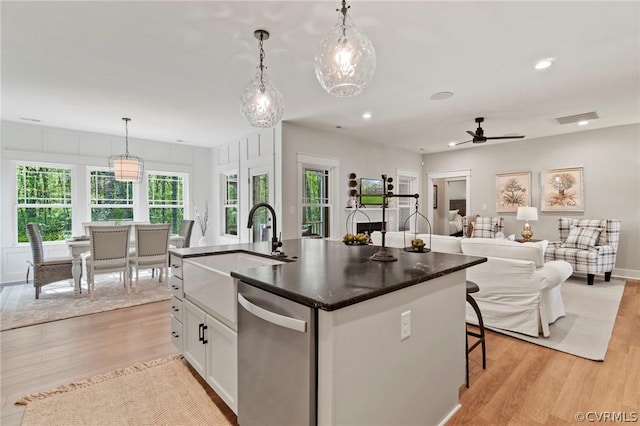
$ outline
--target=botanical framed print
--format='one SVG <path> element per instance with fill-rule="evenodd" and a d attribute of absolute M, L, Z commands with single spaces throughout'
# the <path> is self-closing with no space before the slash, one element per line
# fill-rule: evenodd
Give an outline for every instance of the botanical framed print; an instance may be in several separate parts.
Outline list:
<path fill-rule="evenodd" d="M 563 168 L 543 170 L 541 173 L 541 211 L 571 211 L 580 212 L 584 211 L 584 194 L 583 167 L 572 167 L 570 168 Z"/>
<path fill-rule="evenodd" d="M 500 213 L 507 212 L 517 212 L 517 208 L 531 205 L 531 172 L 518 172 L 516 173 L 496 174 L 496 212 Z"/>

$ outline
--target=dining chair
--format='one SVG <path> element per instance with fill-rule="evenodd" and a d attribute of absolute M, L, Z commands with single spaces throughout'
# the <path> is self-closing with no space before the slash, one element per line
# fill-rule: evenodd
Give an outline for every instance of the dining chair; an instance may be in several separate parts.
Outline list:
<path fill-rule="evenodd" d="M 170 224 L 155 224 L 151 225 L 135 225 L 134 227 L 136 246 L 131 255 L 129 262 L 130 266 L 136 270 L 135 288 L 135 292 L 138 293 L 139 273 L 140 268 L 148 269 L 159 268 L 159 281 L 162 282 L 164 277 L 168 277 L 168 254 L 170 230 Z"/>
<path fill-rule="evenodd" d="M 130 295 L 129 251 L 131 227 L 127 225 L 124 226 L 89 226 L 88 229 L 90 240 L 90 253 L 84 259 L 84 266 L 87 272 L 87 278 L 91 300 L 94 300 L 95 290 L 95 273 L 123 272 L 125 288 Z"/>
<path fill-rule="evenodd" d="M 34 272 L 33 284 L 35 288 L 35 299 L 39 299 L 42 286 L 55 282 L 68 279 L 73 279 L 72 270 L 72 257 L 62 257 L 45 259 L 41 234 L 37 223 L 29 222 L 26 226 L 27 235 L 31 246 L 33 260 L 30 264 Z M 27 283 L 28 281 L 28 271 L 27 273 Z"/>
<path fill-rule="evenodd" d="M 190 246 L 190 242 L 192 230 L 194 224 L 194 220 L 182 220 L 179 231 L 178 235 L 184 237 L 184 241 L 182 247 L 180 248 L 189 248 Z"/>

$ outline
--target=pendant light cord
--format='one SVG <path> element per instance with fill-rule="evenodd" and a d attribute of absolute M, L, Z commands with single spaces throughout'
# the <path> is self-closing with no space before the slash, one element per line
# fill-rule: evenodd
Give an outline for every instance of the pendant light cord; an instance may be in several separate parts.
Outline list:
<path fill-rule="evenodd" d="M 347 11 L 351 7 L 346 5 L 346 0 L 342 0 L 342 7 L 341 9 L 337 9 L 335 10 L 341 12 L 343 16 L 342 19 L 342 28 L 343 36 L 346 36 L 346 19 Z"/>
<path fill-rule="evenodd" d="M 260 90 L 263 94 L 265 90 L 265 88 L 263 80 L 263 72 L 264 68 L 266 68 L 263 64 L 264 59 L 265 57 L 265 53 L 263 47 L 263 36 L 261 33 L 259 43 L 259 50 L 260 66 L 259 64 L 260 72 Z"/>
<path fill-rule="evenodd" d="M 125 158 L 128 158 L 129 156 L 128 145 L 128 122 L 131 120 L 128 118 L 123 118 L 123 121 L 125 121 Z"/>

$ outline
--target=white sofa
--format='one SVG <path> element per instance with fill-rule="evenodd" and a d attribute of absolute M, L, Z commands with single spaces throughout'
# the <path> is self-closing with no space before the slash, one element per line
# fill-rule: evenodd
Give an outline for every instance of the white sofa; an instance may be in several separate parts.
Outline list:
<path fill-rule="evenodd" d="M 549 325 L 565 314 L 564 305 L 561 292 L 561 284 L 572 275 L 573 269 L 569 263 L 564 261 L 544 261 L 544 253 L 548 242 L 522 243 L 503 239 L 481 238 L 467 238 L 431 235 L 432 250 L 436 251 L 487 257 L 488 261 L 467 269 L 467 279 L 476 283 L 481 290 L 472 295 L 478 304 L 486 327 L 508 330 L 537 337 L 541 332 L 544 337 L 550 336 Z M 403 244 L 403 232 L 387 232 L 385 239 L 387 247 L 401 247 L 410 246 L 410 241 L 414 236 L 406 233 L 407 244 Z M 477 323 L 477 318 L 471 307 L 467 305 L 467 322 Z M 372 236 L 373 243 L 379 245 L 381 241 L 381 234 L 374 232 Z M 419 235 L 428 246 L 428 235 Z"/>

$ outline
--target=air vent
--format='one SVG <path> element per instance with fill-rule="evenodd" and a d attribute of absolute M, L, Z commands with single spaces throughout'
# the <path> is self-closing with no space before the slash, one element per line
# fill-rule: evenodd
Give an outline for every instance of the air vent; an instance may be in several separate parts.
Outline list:
<path fill-rule="evenodd" d="M 590 112 L 574 115 L 556 118 L 556 121 L 560 124 L 565 124 L 576 123 L 580 121 L 587 120 L 594 120 L 600 118 L 597 112 L 593 111 L 594 112 Z"/>

